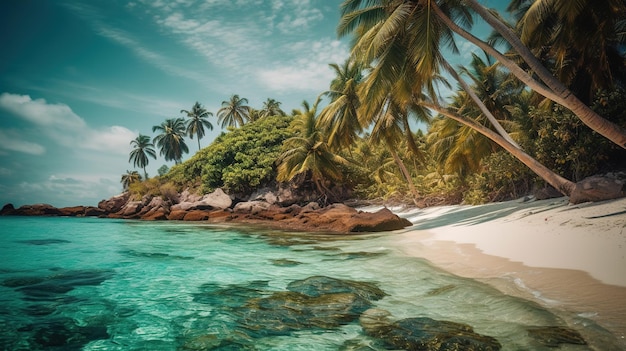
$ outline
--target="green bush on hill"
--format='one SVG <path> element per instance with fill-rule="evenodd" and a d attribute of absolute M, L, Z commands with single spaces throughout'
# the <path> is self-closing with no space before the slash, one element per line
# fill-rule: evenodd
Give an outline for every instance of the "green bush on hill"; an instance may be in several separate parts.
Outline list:
<path fill-rule="evenodd" d="M 227 193 L 247 194 L 274 181 L 276 177 L 276 168 L 275 163 L 280 153 L 283 141 L 293 135 L 289 128 L 292 117 L 288 116 L 271 116 L 246 124 L 239 128 L 234 128 L 216 138 L 212 144 L 196 153 L 192 158 L 179 165 L 173 166 L 165 177 L 181 188 L 190 187 L 198 189 L 203 193 L 207 193 L 222 187 Z"/>

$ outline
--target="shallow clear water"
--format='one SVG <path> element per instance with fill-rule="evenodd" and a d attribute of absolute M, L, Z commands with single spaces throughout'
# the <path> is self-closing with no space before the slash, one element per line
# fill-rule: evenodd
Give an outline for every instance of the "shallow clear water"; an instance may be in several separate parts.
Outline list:
<path fill-rule="evenodd" d="M 166 222 L 126 221 L 84 218 L 1 217 L 0 225 L 0 350 L 322 350 L 391 349 L 390 345 L 365 334 L 357 318 L 345 319 L 338 324 L 321 326 L 305 320 L 299 327 L 280 328 L 281 320 L 272 322 L 274 330 L 257 329 L 254 319 L 267 311 L 250 312 L 245 309 L 278 292 L 284 292 L 292 282 L 316 276 L 374 284 L 387 295 L 368 306 L 389 311 L 392 320 L 421 317 L 467 324 L 477 333 L 495 338 L 505 350 L 550 350 L 530 336 L 527 329 L 539 326 L 560 326 L 580 331 L 589 345 L 560 344 L 560 350 L 608 350 L 621 348 L 620 341 L 594 322 L 561 310 L 549 310 L 533 302 L 506 295 L 481 282 L 455 276 L 434 267 L 422 259 L 403 256 L 393 245 L 388 233 L 359 236 L 335 236 L 309 235 L 234 227 Z"/>

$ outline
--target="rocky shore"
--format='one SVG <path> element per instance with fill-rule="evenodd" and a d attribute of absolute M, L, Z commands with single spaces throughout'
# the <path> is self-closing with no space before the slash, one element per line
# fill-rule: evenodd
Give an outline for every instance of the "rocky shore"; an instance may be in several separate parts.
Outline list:
<path fill-rule="evenodd" d="M 247 201 L 236 202 L 219 188 L 212 193 L 201 196 L 185 191 L 171 198 L 165 199 L 160 196 L 144 196 L 139 200 L 133 200 L 128 192 L 101 201 L 97 206 L 76 206 L 59 208 L 46 204 L 26 205 L 16 208 L 11 204 L 6 204 L 0 211 L 0 215 L 31 216 L 43 216 L 92 217 L 147 220 L 203 221 L 210 223 L 239 223 L 259 225 L 272 228 L 311 232 L 344 233 L 375 232 L 397 230 L 412 225 L 409 221 L 396 215 L 389 210 L 384 208 L 374 213 L 360 211 L 344 204 L 334 204 L 324 207 L 315 202 L 309 202 L 303 206 L 293 203 L 281 194 L 275 194 L 269 191 L 256 194 Z"/>

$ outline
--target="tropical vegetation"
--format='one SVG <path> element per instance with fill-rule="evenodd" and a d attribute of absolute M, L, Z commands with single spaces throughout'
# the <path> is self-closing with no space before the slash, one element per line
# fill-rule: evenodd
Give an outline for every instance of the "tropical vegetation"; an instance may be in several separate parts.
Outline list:
<path fill-rule="evenodd" d="M 510 0 L 510 16 L 503 16 L 474 0 L 344 0 L 340 7 L 339 37 L 351 38 L 352 54 L 344 63 L 329 63 L 335 77 L 311 105 L 305 101 L 301 109 L 294 109 L 290 115 L 281 110 L 281 102 L 269 97 L 259 108 L 250 107 L 248 99 L 235 94 L 221 103 L 216 122 L 224 130 L 208 147 L 201 148 L 200 141 L 212 127 L 212 114 L 197 101 L 190 110 L 180 110 L 189 118 L 170 118 L 152 130 L 159 133 L 152 141 L 141 133 L 133 143 L 129 162 L 145 171 L 149 157 L 155 158 L 155 144 L 166 161 L 177 163 L 170 169 L 161 167 L 156 182 L 181 190 L 187 188 L 203 193 L 219 188 L 243 198 L 262 187 L 286 184 L 316 192 L 321 204 L 344 200 L 349 196 L 365 199 L 392 199 L 424 205 L 455 202 L 475 203 L 520 197 L 545 186 L 569 196 L 580 179 L 598 173 L 626 169 L 626 59 L 625 48 L 626 5 L 623 1 L 559 0 Z M 459 52 L 459 37 L 476 46 L 463 65 L 456 67 L 450 62 Z M 478 38 L 471 30 L 476 18 L 494 28 L 490 38 Z M 182 163 L 183 155 L 188 152 L 184 137 L 197 138 L 198 152 Z M 443 97 L 440 91 L 452 91 Z"/>

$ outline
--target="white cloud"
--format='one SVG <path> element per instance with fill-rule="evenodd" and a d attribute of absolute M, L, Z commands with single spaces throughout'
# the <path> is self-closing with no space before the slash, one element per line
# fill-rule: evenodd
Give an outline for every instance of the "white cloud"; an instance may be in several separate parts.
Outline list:
<path fill-rule="evenodd" d="M 334 77 L 334 72 L 329 68 L 329 64 L 334 63 L 341 64 L 348 58 L 348 51 L 344 44 L 336 40 L 320 40 L 313 42 L 301 42 L 289 45 L 285 50 L 292 50 L 291 54 L 296 57 L 294 60 L 277 62 L 275 68 L 260 69 L 257 73 L 257 80 L 268 88 L 274 91 L 287 91 L 292 90 L 318 92 L 319 93 L 328 89 L 328 85 Z"/>
<path fill-rule="evenodd" d="M 18 95 L 7 93 L 0 94 L 0 107 L 28 121 L 40 126 L 48 126 L 55 125 L 64 128 L 71 128 L 84 127 L 85 123 L 82 119 L 72 112 L 68 106 L 63 104 L 49 104 L 43 99 L 32 100 L 29 95 Z"/>
<path fill-rule="evenodd" d="M 108 154 L 127 154 L 130 150 L 129 142 L 137 135 L 123 126 L 113 126 L 101 128 L 90 128 L 84 120 L 73 112 L 70 107 L 64 104 L 51 104 L 42 99 L 33 100 L 29 95 L 23 95 L 4 93 L 0 97 L 0 108 L 33 124 L 37 129 L 39 134 L 45 135 L 61 145 L 70 148 L 88 149 Z M 28 143 L 20 145 L 21 150 L 14 150 L 25 152 L 29 151 L 34 154 L 43 153 L 41 149 L 37 148 L 38 144 Z"/>
<path fill-rule="evenodd" d="M 44 154 L 46 150 L 43 146 L 36 143 L 31 142 L 23 140 L 23 136 L 16 131 L 8 131 L 0 130 L 0 148 L 5 150 L 18 152 L 35 155 L 39 155 Z"/>

